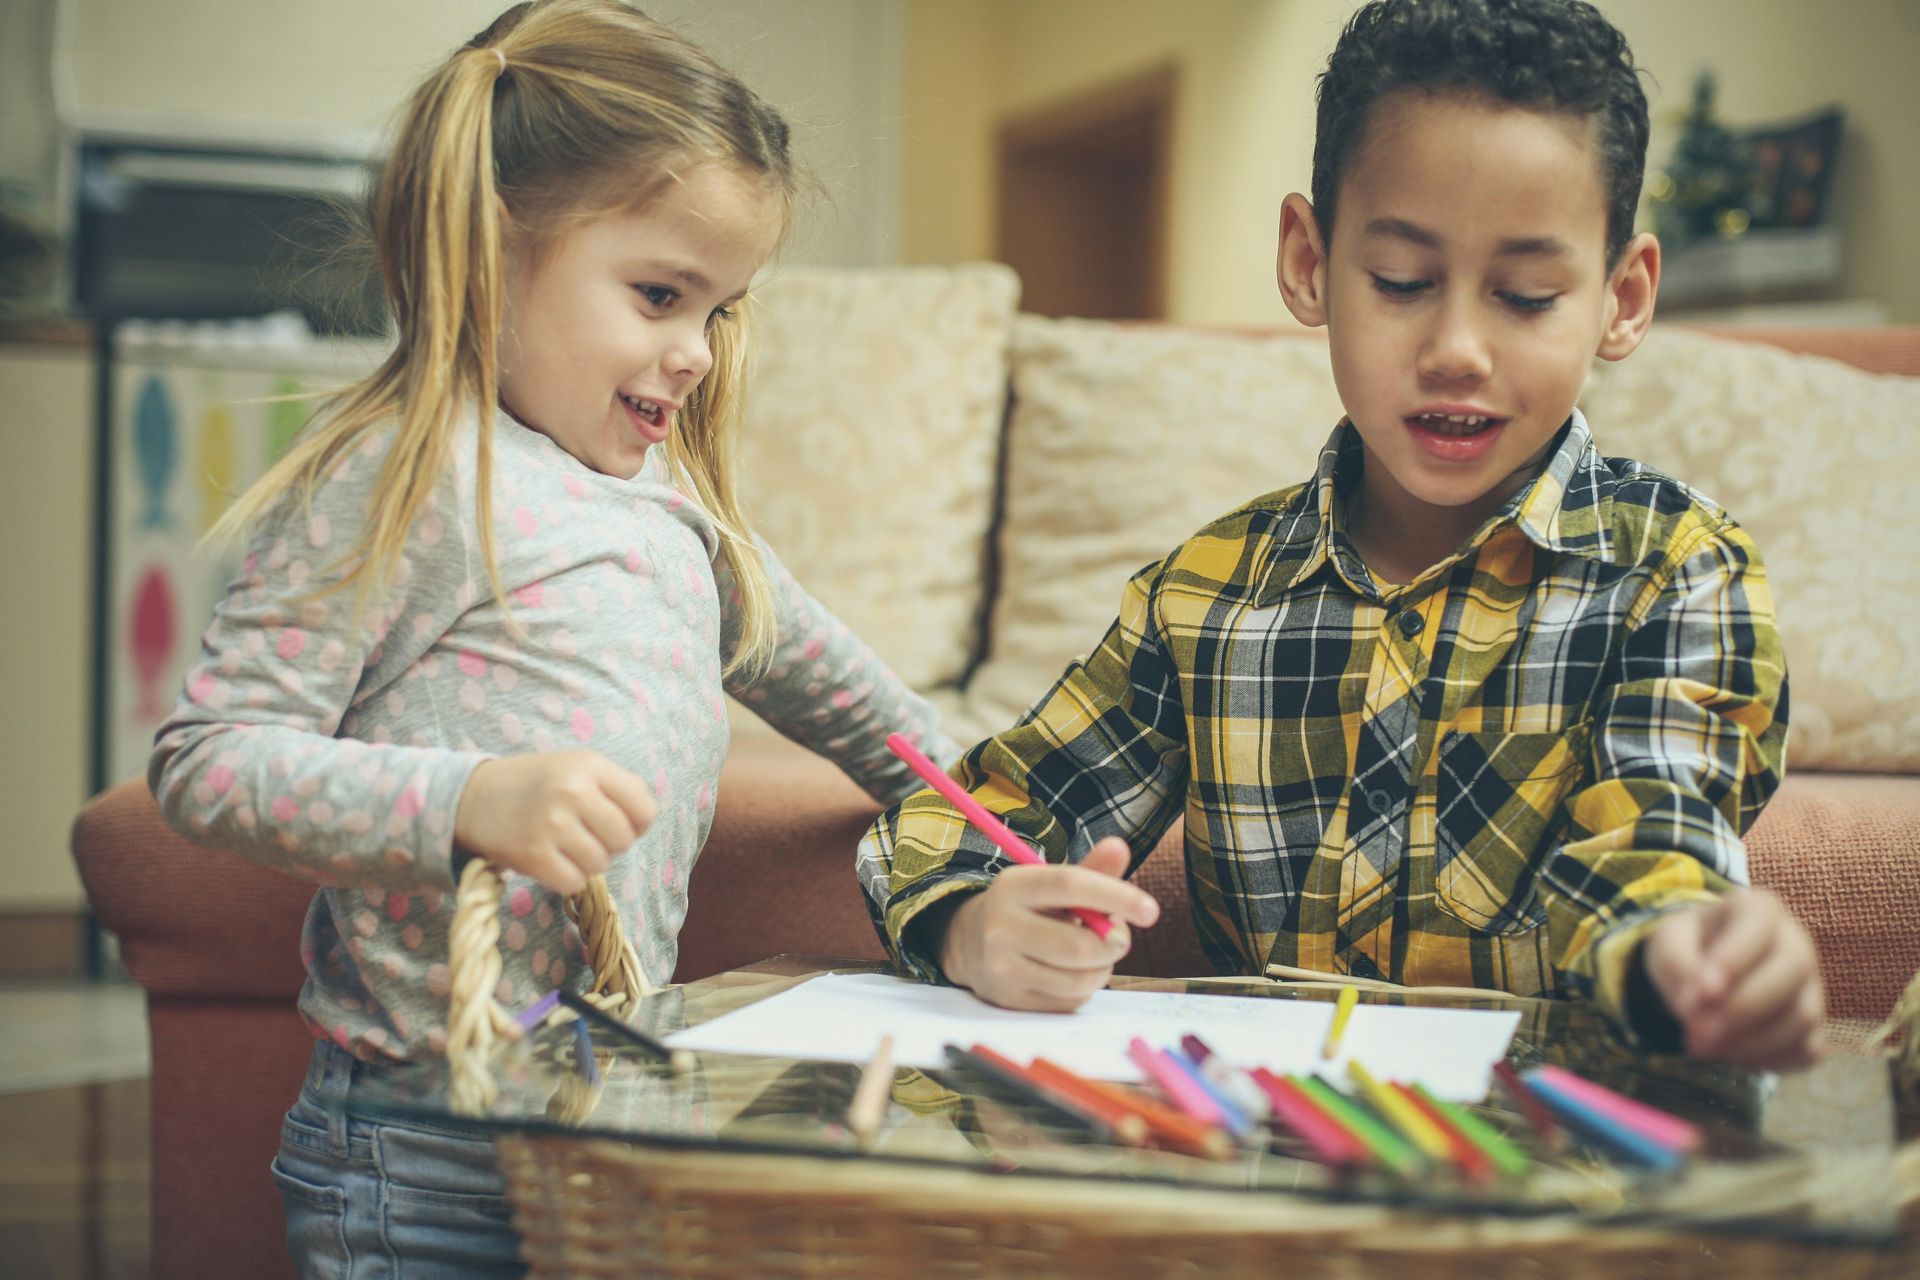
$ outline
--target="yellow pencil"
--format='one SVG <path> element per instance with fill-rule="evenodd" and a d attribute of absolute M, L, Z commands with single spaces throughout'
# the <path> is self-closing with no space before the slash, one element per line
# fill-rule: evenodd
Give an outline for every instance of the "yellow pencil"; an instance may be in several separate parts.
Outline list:
<path fill-rule="evenodd" d="M 1358 989 L 1352 985 L 1342 989 L 1337 999 L 1334 1015 L 1321 1051 L 1321 1057 L 1331 1059 L 1337 1051 L 1358 996 Z"/>
<path fill-rule="evenodd" d="M 892 1088 L 894 1072 L 892 1063 L 894 1039 L 890 1034 L 883 1037 L 861 1075 L 846 1114 L 846 1124 L 862 1148 L 872 1146 L 884 1119 Z"/>
<path fill-rule="evenodd" d="M 1432 1160 L 1444 1164 L 1451 1164 L 1454 1160 L 1454 1150 L 1445 1133 L 1395 1090 L 1387 1088 L 1358 1061 L 1349 1061 L 1347 1065 L 1350 1076 L 1361 1089 L 1372 1106 L 1391 1126 Z"/>

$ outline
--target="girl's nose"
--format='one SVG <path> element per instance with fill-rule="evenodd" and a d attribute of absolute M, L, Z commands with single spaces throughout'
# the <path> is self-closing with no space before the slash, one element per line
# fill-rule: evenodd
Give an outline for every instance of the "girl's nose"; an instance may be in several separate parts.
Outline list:
<path fill-rule="evenodd" d="M 668 374 L 691 383 L 698 382 L 711 368 L 713 361 L 711 345 L 705 325 L 680 332 L 666 352 L 664 361 Z"/>

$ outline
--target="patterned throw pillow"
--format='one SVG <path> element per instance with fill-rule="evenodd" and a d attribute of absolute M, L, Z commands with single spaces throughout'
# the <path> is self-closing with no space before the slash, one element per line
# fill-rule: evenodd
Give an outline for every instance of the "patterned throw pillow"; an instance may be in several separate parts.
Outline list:
<path fill-rule="evenodd" d="M 1833 360 L 1794 354 L 1766 345 L 1657 326 L 1641 349 L 1623 362 L 1597 365 L 1582 401 L 1602 452 L 1636 458 L 1677 477 L 1726 508 L 1752 533 L 1767 566 L 1787 655 L 1790 678 L 1790 768 L 1920 773 L 1920 486 L 1920 379 L 1868 374 Z"/>
<path fill-rule="evenodd" d="M 982 571 L 991 521 L 1006 390 L 1007 353 L 1018 295 L 1018 280 L 1004 265 L 857 270 L 785 269 L 757 293 L 754 365 L 740 456 L 743 497 L 751 520 L 801 582 L 913 686 L 923 689 L 959 681 L 974 653 L 982 610 Z"/>

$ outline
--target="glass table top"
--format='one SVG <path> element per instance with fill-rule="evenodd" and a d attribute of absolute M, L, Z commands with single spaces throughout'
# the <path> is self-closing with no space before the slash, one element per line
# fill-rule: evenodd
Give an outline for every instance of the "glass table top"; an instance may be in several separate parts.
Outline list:
<path fill-rule="evenodd" d="M 963 1070 L 897 1070 L 885 1121 L 871 1147 L 863 1147 L 842 1120 L 861 1070 L 849 1065 L 701 1053 L 681 1072 L 602 1030 L 593 1030 L 593 1081 L 579 1059 L 574 1027 L 550 1025 L 494 1048 L 491 1065 L 500 1093 L 482 1117 L 455 1117 L 447 1104 L 445 1063 L 357 1070 L 346 1106 L 354 1117 L 456 1123 L 482 1130 L 592 1135 L 657 1145 L 894 1162 L 904 1170 L 932 1164 L 1023 1176 L 1099 1179 L 1509 1214 L 1570 1214 L 1595 1221 L 1728 1227 L 1804 1240 L 1889 1243 L 1899 1230 L 1894 1161 L 1901 1128 L 1886 1062 L 1859 1054 L 1835 1053 L 1807 1072 L 1778 1077 L 1676 1058 L 1638 1058 L 1589 1009 L 1559 1001 L 1478 999 L 1407 992 L 1361 993 L 1361 999 L 1430 1006 L 1518 1009 L 1521 1016 L 1507 1059 L 1518 1070 L 1550 1062 L 1701 1125 L 1705 1145 L 1678 1173 L 1658 1174 L 1614 1161 L 1577 1142 L 1543 1143 L 1499 1088 L 1472 1112 L 1527 1151 L 1534 1164 L 1528 1176 L 1482 1186 L 1436 1174 L 1402 1180 L 1383 1173 L 1349 1175 L 1313 1161 L 1284 1134 L 1223 1161 L 1090 1140 L 1084 1129 Z M 782 957 L 649 996 L 629 1021 L 656 1038 L 705 1022 L 823 973 L 885 973 L 884 966 L 805 957 Z M 1212 993 L 1286 1000 L 1332 1001 L 1334 990 L 1252 978 L 1168 980 L 1115 977 L 1116 990 Z"/>

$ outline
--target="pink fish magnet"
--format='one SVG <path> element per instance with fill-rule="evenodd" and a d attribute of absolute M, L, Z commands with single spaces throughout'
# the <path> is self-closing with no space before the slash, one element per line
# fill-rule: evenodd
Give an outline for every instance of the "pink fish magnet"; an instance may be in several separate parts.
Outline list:
<path fill-rule="evenodd" d="M 169 575 L 163 566 L 154 565 L 147 568 L 135 587 L 128 616 L 127 647 L 138 689 L 136 715 L 141 721 L 152 722 L 159 720 L 165 711 L 159 697 L 161 684 L 166 675 L 177 637 L 177 613 L 174 589 Z"/>

